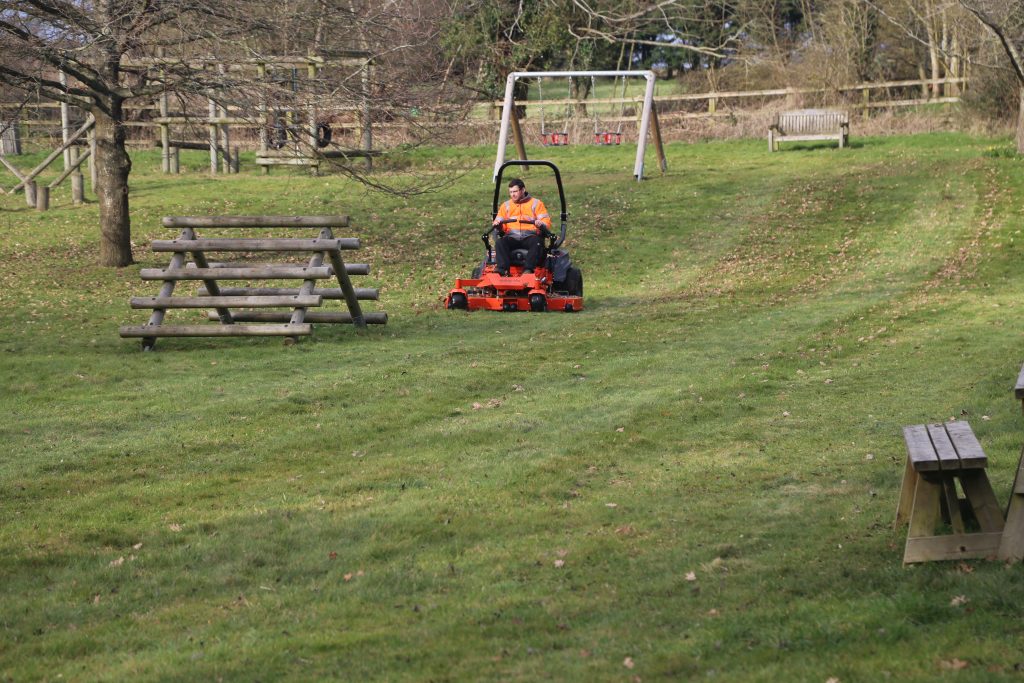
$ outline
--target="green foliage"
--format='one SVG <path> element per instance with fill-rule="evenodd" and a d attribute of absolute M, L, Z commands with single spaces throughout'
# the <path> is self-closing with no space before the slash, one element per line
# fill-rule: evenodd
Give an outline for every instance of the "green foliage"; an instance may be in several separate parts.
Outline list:
<path fill-rule="evenodd" d="M 899 427 L 928 420 L 969 418 L 990 458 L 990 476 L 1001 500 L 1009 489 L 1022 437 L 1020 409 L 1009 391 L 1020 364 L 1022 165 L 984 152 L 998 141 L 945 135 L 856 140 L 850 150 L 812 144 L 769 155 L 763 141 L 668 146 L 669 174 L 631 183 L 631 147 L 543 149 L 563 170 L 573 222 L 568 244 L 587 281 L 587 309 L 580 314 L 468 314 L 441 309 L 444 292 L 480 257 L 479 235 L 490 211 L 490 148 L 417 150 L 391 164 L 457 180 L 437 194 L 409 200 L 369 194 L 349 180 L 280 171 L 263 178 L 246 158 L 241 176 L 207 178 L 201 153 L 184 157 L 188 174 L 160 176 L 154 153 L 135 154 L 132 188 L 136 267 L 97 269 L 96 205 L 72 208 L 62 188 L 45 215 L 26 209 L 22 196 L 0 196 L 5 255 L 0 300 L 4 456 L 0 460 L 0 677 L 4 680 L 697 680 L 759 681 L 1018 680 L 1024 583 L 1020 568 L 981 561 L 900 567 L 904 531 L 890 528 L 905 458 Z M 174 235 L 158 225 L 163 214 L 349 213 L 363 243 L 390 324 L 363 333 L 320 326 L 314 337 L 289 348 L 274 340 L 162 339 L 154 354 L 116 336 L 117 325 L 146 319 L 127 299 L 156 292 L 137 269 L 166 264 L 147 244 Z M 529 171 L 530 191 L 556 205 L 547 175 Z"/>

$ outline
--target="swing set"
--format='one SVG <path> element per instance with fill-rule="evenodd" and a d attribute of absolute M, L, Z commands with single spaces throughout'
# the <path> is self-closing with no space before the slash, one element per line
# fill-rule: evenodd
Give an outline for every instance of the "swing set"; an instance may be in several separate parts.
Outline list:
<path fill-rule="evenodd" d="M 517 109 L 514 96 L 515 82 L 520 79 L 537 79 L 540 115 L 540 141 L 543 146 L 565 146 L 570 144 L 568 125 L 576 102 L 572 95 L 573 78 L 590 78 L 592 91 L 596 84 L 596 78 L 613 78 L 613 95 L 618 89 L 618 83 L 621 78 L 621 96 L 611 100 L 612 114 L 616 100 L 621 104 L 618 118 L 609 115 L 607 123 L 616 122 L 616 129 L 603 125 L 596 103 L 592 104 L 591 114 L 594 121 L 593 145 L 620 145 L 622 141 L 622 129 L 626 116 L 625 97 L 629 78 L 644 78 L 646 84 L 637 135 L 637 149 L 632 176 L 638 181 L 644 178 L 644 160 L 649 130 L 652 134 L 661 173 L 666 172 L 667 167 L 656 109 L 652 104 L 656 77 L 653 71 L 571 71 L 549 72 L 512 72 L 507 76 L 494 172 L 494 179 L 505 160 L 506 150 L 511 129 L 518 160 L 528 160 L 518 117 L 511 114 Z M 568 78 L 569 96 L 563 120 L 552 122 L 546 113 L 541 81 L 546 78 Z"/>

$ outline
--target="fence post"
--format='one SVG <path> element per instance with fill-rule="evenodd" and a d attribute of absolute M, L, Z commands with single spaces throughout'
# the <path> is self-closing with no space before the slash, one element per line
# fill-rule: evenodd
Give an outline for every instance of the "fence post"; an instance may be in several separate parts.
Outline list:
<path fill-rule="evenodd" d="M 869 116 L 870 90 L 868 87 L 864 87 L 862 93 L 863 114 L 862 114 L 864 121 L 868 120 Z"/>
<path fill-rule="evenodd" d="M 36 207 L 36 195 L 37 183 L 34 181 L 29 181 L 24 184 L 24 189 L 26 202 L 29 207 Z"/>
<path fill-rule="evenodd" d="M 180 173 L 180 151 L 178 147 L 169 147 L 169 172 L 172 174 L 176 174 Z"/>

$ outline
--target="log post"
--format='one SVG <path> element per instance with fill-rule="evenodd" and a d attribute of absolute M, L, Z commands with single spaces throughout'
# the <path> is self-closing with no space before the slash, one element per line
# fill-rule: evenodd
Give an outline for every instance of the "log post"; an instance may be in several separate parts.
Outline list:
<path fill-rule="evenodd" d="M 171 173 L 170 149 L 170 125 L 166 120 L 169 116 L 169 103 L 167 93 L 165 89 L 160 95 L 159 100 L 159 109 L 160 117 L 165 120 L 160 126 L 160 134 L 162 150 L 161 155 L 161 168 L 163 173 L 167 174 Z M 159 72 L 162 84 L 166 87 L 166 70 L 162 67 Z M 164 49 L 161 47 L 157 49 L 157 57 L 164 58 Z"/>
<path fill-rule="evenodd" d="M 48 210 L 49 206 L 49 188 L 44 185 L 35 185 L 35 206 L 36 210 L 42 212 Z"/>
<path fill-rule="evenodd" d="M 71 176 L 71 181 L 72 201 L 74 205 L 81 205 L 84 201 L 84 175 L 79 171 L 75 171 Z"/>
<path fill-rule="evenodd" d="M 372 131 L 371 92 L 371 63 L 368 58 L 363 67 L 361 74 L 361 87 L 362 105 L 363 109 L 362 113 L 361 122 L 362 129 L 361 134 L 361 148 L 368 153 L 365 158 L 367 172 L 372 170 L 372 157 L 369 153 L 372 149 L 373 138 Z"/>
<path fill-rule="evenodd" d="M 225 122 L 218 125 L 219 137 L 219 141 L 220 145 L 223 150 L 222 169 L 223 173 L 228 174 L 232 174 L 233 166 L 230 151 L 230 143 L 229 124 Z M 226 121 L 228 114 L 227 106 L 218 105 L 217 110 L 218 116 Z M 222 81 L 225 79 L 226 70 L 224 64 L 220 63 L 218 66 L 218 72 Z"/>
<path fill-rule="evenodd" d="M 217 113 L 217 106 L 215 102 L 212 98 L 208 98 L 208 135 L 210 159 L 210 175 L 216 177 L 218 168 L 218 132 L 215 120 Z"/>
<path fill-rule="evenodd" d="M 96 160 L 97 150 L 97 144 L 95 130 L 90 130 L 87 138 L 90 151 L 89 161 L 90 181 L 90 185 L 93 193 L 97 195 L 98 179 L 98 165 Z"/>
<path fill-rule="evenodd" d="M 169 147 L 169 173 L 176 174 L 180 173 L 180 151 L 178 147 Z"/>
<path fill-rule="evenodd" d="M 260 92 L 258 108 L 259 136 L 259 151 L 257 156 L 264 156 L 268 150 L 268 108 L 266 90 L 266 82 L 267 68 L 265 63 L 259 63 L 257 66 L 258 76 L 260 84 Z M 269 166 L 261 166 L 263 175 L 269 175 L 270 171 Z"/>
<path fill-rule="evenodd" d="M 27 206 L 31 207 L 36 207 L 36 196 L 37 182 L 29 180 L 23 184 Z"/>
<path fill-rule="evenodd" d="M 62 142 L 67 143 L 71 133 L 69 106 L 67 103 L 62 101 L 60 104 L 61 130 Z M 70 169 L 74 160 L 72 157 L 73 151 L 71 148 L 65 148 L 63 153 L 64 169 Z M 65 72 L 59 71 L 59 80 L 66 94 L 68 88 L 67 77 Z"/>

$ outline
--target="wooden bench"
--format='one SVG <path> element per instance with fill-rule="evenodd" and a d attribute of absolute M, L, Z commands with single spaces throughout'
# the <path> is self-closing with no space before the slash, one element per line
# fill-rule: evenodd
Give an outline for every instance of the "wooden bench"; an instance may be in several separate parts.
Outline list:
<path fill-rule="evenodd" d="M 1014 561 L 1024 560 L 1024 450 L 1023 448 L 1018 463 L 1006 513 L 1006 523 L 1002 540 L 999 551 L 999 559 Z M 1021 368 L 1014 390 L 1015 398 L 1021 401 L 1024 408 L 1024 367 Z"/>
<path fill-rule="evenodd" d="M 903 560 L 904 564 L 937 560 L 995 557 L 999 554 L 1004 528 L 1003 515 L 986 473 L 987 459 L 974 433 L 966 422 L 954 422 L 908 426 L 903 429 L 908 454 L 896 519 L 897 526 L 910 522 Z M 957 488 L 958 481 L 965 498 L 960 498 Z M 939 527 L 952 533 L 937 534 Z"/>
<path fill-rule="evenodd" d="M 847 112 L 834 110 L 806 109 L 777 113 L 768 131 L 769 152 L 778 151 L 780 141 L 798 141 L 837 140 L 840 149 L 847 146 L 849 137 L 849 117 Z"/>

